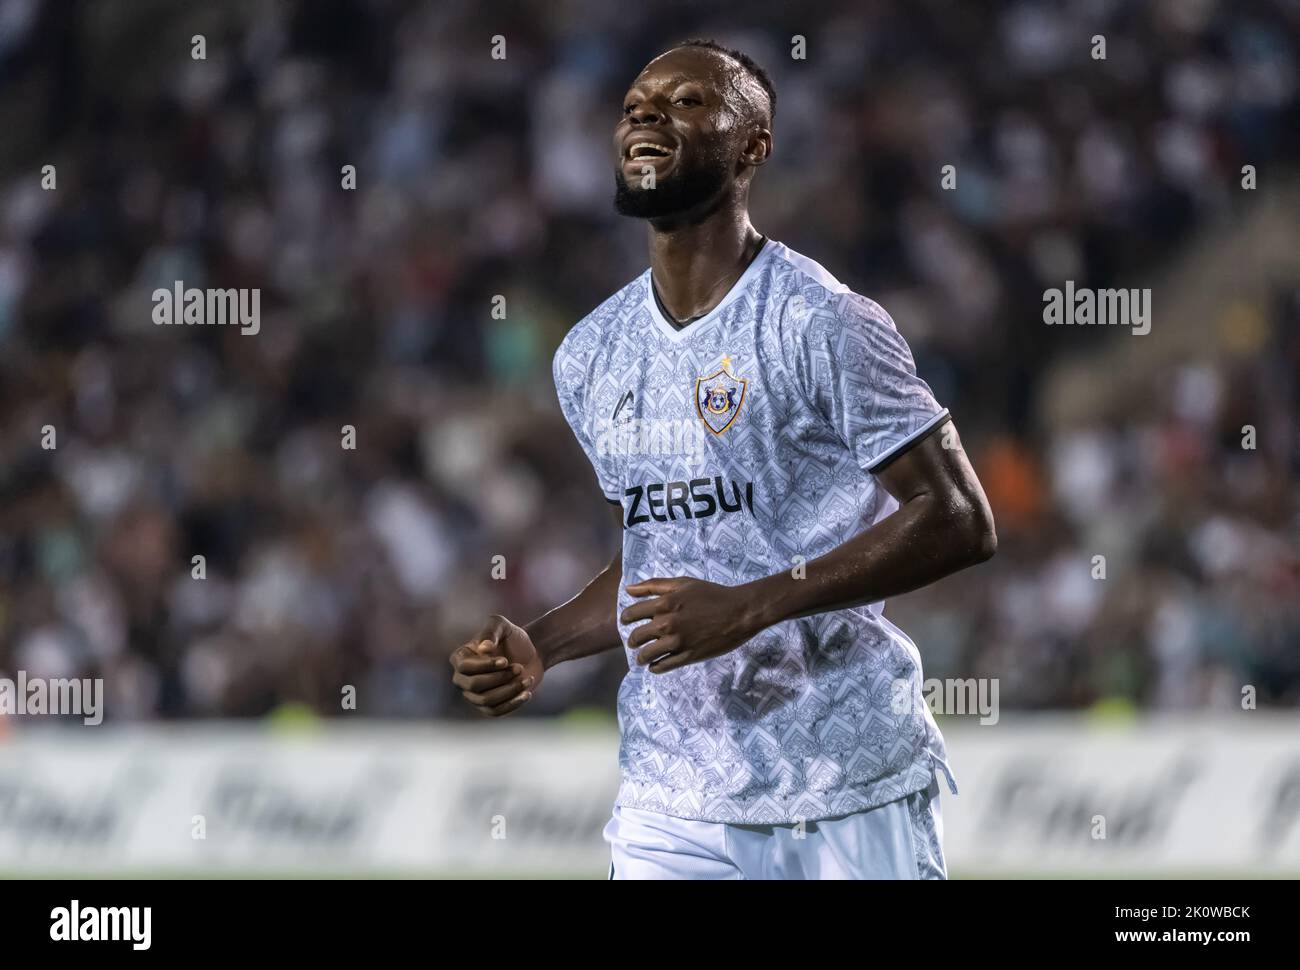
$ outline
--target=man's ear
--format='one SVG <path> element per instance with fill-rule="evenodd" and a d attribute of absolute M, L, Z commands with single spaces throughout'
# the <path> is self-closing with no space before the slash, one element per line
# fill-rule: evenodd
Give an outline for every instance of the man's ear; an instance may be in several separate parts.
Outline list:
<path fill-rule="evenodd" d="M 770 130 L 764 127 L 758 127 L 751 135 L 742 154 L 742 159 L 747 165 L 758 167 L 765 163 L 770 156 L 772 149 L 772 136 Z"/>

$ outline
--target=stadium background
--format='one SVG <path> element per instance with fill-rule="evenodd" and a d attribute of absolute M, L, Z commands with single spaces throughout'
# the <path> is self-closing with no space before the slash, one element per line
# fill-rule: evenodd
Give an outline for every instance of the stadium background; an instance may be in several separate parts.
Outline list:
<path fill-rule="evenodd" d="M 1000 723 L 944 716 L 945 730 L 1011 758 L 1048 722 L 1084 740 L 1107 724 L 1100 774 L 1122 776 L 1145 743 L 1198 751 L 1197 725 L 1217 724 L 1224 762 L 1297 772 L 1300 680 L 1300 5 L 1293 0 L 1005 3 L 416 3 L 397 0 L 184 4 L 139 0 L 0 0 L 0 676 L 103 677 L 105 725 L 0 717 L 0 872 L 167 867 L 126 803 L 113 809 L 118 828 L 66 822 L 85 806 L 95 770 L 192 737 L 194 763 L 255 773 L 274 763 L 323 798 L 331 782 L 293 762 L 295 742 L 316 753 L 448 750 L 460 765 L 426 766 L 429 801 L 456 787 L 463 812 L 495 817 L 486 764 L 522 773 L 517 746 L 530 737 L 597 747 L 572 763 L 613 766 L 613 697 L 624 659 L 616 654 L 555 670 L 514 727 L 478 722 L 450 689 L 445 656 L 494 611 L 524 622 L 571 595 L 606 562 L 618 538 L 554 401 L 549 357 L 568 327 L 646 265 L 642 230 L 613 215 L 609 135 L 623 90 L 644 61 L 676 40 L 705 35 L 746 50 L 770 71 L 778 91 L 774 158 L 755 183 L 754 222 L 888 308 L 913 347 L 919 370 L 954 415 L 995 510 L 1001 550 L 991 563 L 890 603 L 887 614 L 919 643 L 929 678 L 997 678 Z M 180 279 L 187 285 L 261 288 L 261 332 L 153 326 L 149 294 Z M 1043 292 L 1069 278 L 1081 286 L 1153 288 L 1152 333 L 1043 325 Z M 341 865 L 328 847 L 285 848 L 280 869 L 378 870 L 361 839 Z M 247 867 L 267 845 L 250 835 L 246 847 L 181 871 Z M 542 872 L 589 872 L 590 848 L 536 863 Z M 454 860 L 455 872 L 491 871 L 486 850 Z M 1267 757 L 1247 737 L 1263 723 L 1277 744 Z M 357 710 L 341 709 L 341 686 L 356 687 Z M 192 555 L 206 556 L 207 579 L 191 578 Z M 42 165 L 56 166 L 57 189 L 42 189 Z M 356 450 L 340 447 L 342 425 L 356 427 Z M 340 187 L 342 166 L 356 166 L 356 190 Z M 790 58 L 792 36 L 806 38 L 807 59 Z M 941 188 L 941 166 L 955 165 L 956 189 Z M 57 428 L 57 449 L 41 448 L 43 426 Z M 193 35 L 205 36 L 206 60 L 191 58 Z M 1260 710 L 1242 710 L 1248 684 Z"/>

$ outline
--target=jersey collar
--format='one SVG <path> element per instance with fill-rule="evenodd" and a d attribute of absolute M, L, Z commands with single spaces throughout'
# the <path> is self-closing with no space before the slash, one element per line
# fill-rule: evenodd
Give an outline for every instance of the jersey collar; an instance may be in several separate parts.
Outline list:
<path fill-rule="evenodd" d="M 712 324 L 734 300 L 742 294 L 759 272 L 777 244 L 769 237 L 764 241 L 758 253 L 719 303 L 709 312 L 693 322 L 679 329 L 666 319 L 660 310 L 654 292 L 651 270 L 646 271 L 646 285 L 645 304 L 658 330 L 670 341 L 677 342 Z"/>

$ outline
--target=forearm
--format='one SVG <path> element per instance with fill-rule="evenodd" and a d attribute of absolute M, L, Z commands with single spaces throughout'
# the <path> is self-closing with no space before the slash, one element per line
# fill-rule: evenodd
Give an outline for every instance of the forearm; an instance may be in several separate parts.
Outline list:
<path fill-rule="evenodd" d="M 621 578 L 621 555 L 616 555 L 607 567 L 598 574 L 577 596 L 526 625 L 525 629 L 537 650 L 546 670 L 561 662 L 589 656 L 622 646 L 616 620 L 617 597 Z"/>
<path fill-rule="evenodd" d="M 759 631 L 784 620 L 872 603 L 915 590 L 992 556 L 996 544 L 991 521 L 981 502 L 942 505 L 937 497 L 924 494 L 905 503 L 890 516 L 822 556 L 807 563 L 802 570 L 779 573 L 747 585 L 753 610 L 752 623 Z"/>

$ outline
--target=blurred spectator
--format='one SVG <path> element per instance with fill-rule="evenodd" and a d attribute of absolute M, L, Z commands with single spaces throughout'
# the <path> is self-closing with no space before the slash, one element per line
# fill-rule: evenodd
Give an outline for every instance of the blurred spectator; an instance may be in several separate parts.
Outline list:
<path fill-rule="evenodd" d="M 1144 400 L 1115 400 L 1122 421 L 1053 426 L 1040 409 L 1049 362 L 1094 348 L 1041 321 L 1041 289 L 1068 277 L 1084 285 L 1149 273 L 1246 204 L 1236 189 L 1243 161 L 1295 174 L 1300 7 L 1262 2 L 932 4 L 896 2 L 693 4 L 522 6 L 358 0 L 182 7 L 154 0 L 0 3 L 0 673 L 106 677 L 108 720 L 263 715 L 290 703 L 339 714 L 341 687 L 355 685 L 362 715 L 464 716 L 448 685 L 444 657 L 492 611 L 525 621 L 575 593 L 618 543 L 587 466 L 554 404 L 549 355 L 568 327 L 645 266 L 642 234 L 613 216 L 609 137 L 623 88 L 653 53 L 700 33 L 745 46 L 773 72 L 780 95 L 774 162 L 757 182 L 755 219 L 763 231 L 812 256 L 895 313 L 938 397 L 951 406 L 996 508 L 1003 548 L 993 563 L 898 601 L 890 613 L 920 644 L 929 676 L 1000 676 L 1007 707 L 1075 707 L 1120 697 L 1150 708 L 1240 704 L 1240 685 L 1255 685 L 1260 704 L 1300 705 L 1300 578 L 1296 416 L 1300 411 L 1300 290 L 1283 285 L 1272 304 L 1247 306 L 1262 336 L 1250 352 L 1157 363 Z M 262 288 L 261 332 L 153 326 L 149 293 L 174 284 Z M 530 713 L 611 701 L 624 659 L 616 654 L 556 676 Z M 786 56 L 792 34 L 807 35 L 807 60 Z M 1240 427 L 1259 427 L 1258 449 L 1242 450 Z M 487 56 L 494 33 L 508 39 L 504 62 Z M 57 191 L 40 188 L 44 164 L 57 166 Z M 944 164 L 958 167 L 955 192 L 939 185 Z M 1105 61 L 1090 58 L 1092 35 L 1108 38 Z M 192 35 L 205 35 L 207 59 L 191 59 Z M 341 189 L 343 165 L 356 166 L 356 190 Z"/>

